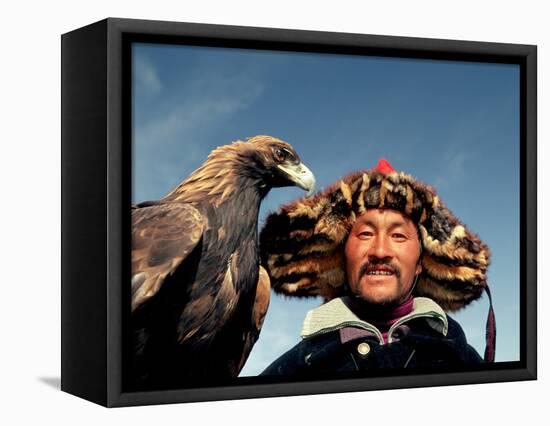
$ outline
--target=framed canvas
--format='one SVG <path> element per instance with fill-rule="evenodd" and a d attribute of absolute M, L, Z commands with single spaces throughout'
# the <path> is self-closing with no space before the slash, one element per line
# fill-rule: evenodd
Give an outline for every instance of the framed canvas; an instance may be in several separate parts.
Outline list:
<path fill-rule="evenodd" d="M 62 35 L 62 390 L 109 407 L 135 405 L 496 382 L 536 379 L 536 46 L 121 19 L 110 18 Z M 353 371 L 328 357 L 322 369 L 309 374 L 293 373 L 281 356 L 321 329 L 303 320 L 354 289 L 347 236 L 337 234 L 354 220 L 378 178 L 377 206 L 390 209 L 384 195 L 403 184 L 420 192 L 418 235 L 422 259 L 410 294 L 433 297 L 442 307 L 445 334 L 457 322 L 478 363 L 411 364 L 420 354 L 411 352 L 397 368 L 379 354 L 378 363 L 363 369 L 352 355 Z M 347 268 L 335 274 L 304 255 L 308 237 L 324 244 L 335 234 L 332 246 L 314 254 L 319 259 L 329 251 Z M 355 344 L 358 358 L 372 359 L 378 348 Z M 445 295 L 427 290 L 430 278 L 444 280 Z M 416 197 L 403 188 L 403 209 L 415 210 Z M 470 241 L 442 249 L 445 231 L 450 239 Z M 401 275 L 401 270 L 369 271 L 369 275 Z M 334 221 L 341 204 L 349 213 L 344 221 Z M 300 362 L 311 365 L 311 353 L 299 353 Z M 451 260 L 445 267 L 432 265 L 446 255 Z M 392 345 L 391 337 L 382 336 L 381 347 Z M 467 250 L 467 265 L 456 260 Z M 419 214 L 428 202 L 433 213 Z M 436 356 L 431 349 L 424 351 L 428 360 Z M 318 350 L 329 351 L 325 341 Z"/>

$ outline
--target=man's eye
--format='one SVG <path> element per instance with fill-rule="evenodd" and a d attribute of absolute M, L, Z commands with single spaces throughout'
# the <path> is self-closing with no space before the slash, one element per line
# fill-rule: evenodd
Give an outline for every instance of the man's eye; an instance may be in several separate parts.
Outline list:
<path fill-rule="evenodd" d="M 406 235 L 399 233 L 393 233 L 392 235 L 394 239 L 403 240 L 407 239 L 406 238 Z"/>
<path fill-rule="evenodd" d="M 374 234 L 370 231 L 363 231 L 358 234 L 361 237 L 370 237 Z"/>

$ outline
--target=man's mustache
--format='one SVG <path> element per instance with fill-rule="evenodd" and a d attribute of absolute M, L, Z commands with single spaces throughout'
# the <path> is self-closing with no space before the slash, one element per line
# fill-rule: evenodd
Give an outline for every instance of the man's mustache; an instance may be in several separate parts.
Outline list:
<path fill-rule="evenodd" d="M 391 272 L 395 274 L 397 278 L 400 278 L 401 272 L 399 268 L 391 264 L 391 262 L 387 260 L 383 259 L 373 259 L 362 264 L 359 270 L 359 278 L 360 278 L 367 273 L 368 269 L 378 265 L 383 265 L 392 271 Z"/>

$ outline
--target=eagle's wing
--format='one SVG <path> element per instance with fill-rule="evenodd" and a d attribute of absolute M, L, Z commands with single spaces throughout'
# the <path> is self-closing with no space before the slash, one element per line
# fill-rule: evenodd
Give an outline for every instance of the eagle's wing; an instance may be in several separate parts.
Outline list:
<path fill-rule="evenodd" d="M 206 220 L 197 209 L 188 204 L 180 203 L 172 203 L 168 204 L 159 204 L 132 209 L 132 298 L 131 305 L 133 311 L 157 293 L 166 277 L 174 272 L 181 263 L 198 244 L 207 225 Z"/>
<path fill-rule="evenodd" d="M 236 369 L 233 376 L 236 377 L 240 372 L 244 366 L 252 349 L 258 338 L 268 309 L 270 297 L 270 280 L 269 276 L 264 268 L 261 265 L 259 269 L 259 274 L 254 305 L 252 315 L 251 328 L 245 332 L 243 337 L 244 342 L 242 354 L 235 367 Z"/>

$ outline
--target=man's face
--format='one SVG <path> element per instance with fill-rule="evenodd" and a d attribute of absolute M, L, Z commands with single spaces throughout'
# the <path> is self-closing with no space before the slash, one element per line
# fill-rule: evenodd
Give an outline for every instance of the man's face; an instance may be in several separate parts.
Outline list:
<path fill-rule="evenodd" d="M 405 215 L 395 210 L 383 209 L 369 209 L 357 218 L 345 245 L 346 272 L 349 286 L 353 293 L 369 303 L 388 305 L 403 303 L 408 296 L 413 284 L 416 274 L 420 273 L 422 269 L 419 260 L 421 252 L 421 247 L 415 224 Z"/>

